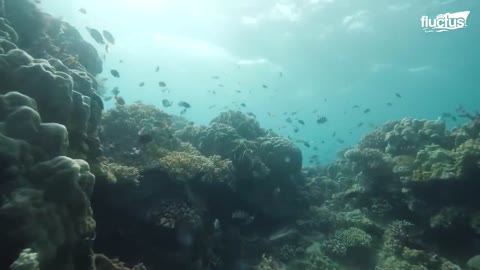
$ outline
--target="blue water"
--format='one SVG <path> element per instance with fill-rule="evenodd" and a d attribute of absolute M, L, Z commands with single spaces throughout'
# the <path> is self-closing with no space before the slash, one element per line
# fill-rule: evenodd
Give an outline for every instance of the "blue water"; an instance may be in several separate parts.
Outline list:
<path fill-rule="evenodd" d="M 43 0 L 41 5 L 44 10 L 67 21 L 80 29 L 85 39 L 94 44 L 84 27 L 109 30 L 116 37 L 116 46 L 111 46 L 107 55 L 102 77 L 108 78 L 106 85 L 110 89 L 119 85 L 122 98 L 130 103 L 138 100 L 161 107 L 161 100 L 166 98 L 175 102 L 185 100 L 194 107 L 183 116 L 199 124 L 207 124 L 214 117 L 227 108 L 253 112 L 262 126 L 297 140 L 304 140 L 319 148 L 317 152 L 300 144 L 306 162 L 311 154 L 319 154 L 321 164 L 333 160 L 339 149 L 354 144 L 374 126 L 379 126 L 386 121 L 408 117 L 436 119 L 442 112 L 454 112 L 457 105 L 462 104 L 469 110 L 479 109 L 480 92 L 479 85 L 480 2 L 471 0 L 421 1 L 362 1 L 328 0 L 282 1 L 166 0 Z M 420 24 L 420 16 L 470 10 L 466 28 L 442 33 L 425 33 Z M 294 124 L 301 130 L 295 134 L 291 125 L 286 123 L 284 112 L 299 112 L 293 119 L 303 119 L 306 125 Z M 161 93 L 157 81 L 165 81 L 171 93 Z M 181 108 L 174 106 L 163 110 L 173 114 L 180 114 Z M 314 123 L 318 116 L 327 116 L 328 122 L 322 125 Z M 110 69 L 116 69 L 122 74 L 118 80 L 110 75 Z M 86 8 L 87 14 L 79 13 L 79 8 Z M 364 108 L 371 108 L 371 113 L 363 114 Z M 97 46 L 102 55 L 105 48 Z M 216 95 L 210 94 L 208 90 L 216 90 Z M 115 106 L 111 100 L 106 108 Z M 344 140 L 344 144 L 337 142 L 338 137 Z M 403 98 L 397 98 L 394 93 L 400 93 Z M 155 67 L 160 66 L 160 71 L 156 74 Z M 333 131 L 337 133 L 337 138 L 332 138 Z M 246 108 L 238 106 L 244 101 Z M 138 87 L 143 80 L 145 87 Z M 212 79 L 217 74 L 220 80 Z"/>

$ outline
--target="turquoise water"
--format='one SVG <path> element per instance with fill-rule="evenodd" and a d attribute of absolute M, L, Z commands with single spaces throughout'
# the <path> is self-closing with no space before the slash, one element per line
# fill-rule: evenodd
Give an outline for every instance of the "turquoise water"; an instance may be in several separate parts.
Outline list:
<path fill-rule="evenodd" d="M 347 1 L 343 0 L 265 1 L 105 0 L 43 0 L 40 6 L 49 13 L 62 17 L 81 31 L 85 39 L 94 44 L 85 27 L 108 30 L 115 36 L 116 45 L 110 47 L 105 59 L 103 77 L 108 78 L 106 85 L 109 90 L 119 85 L 121 96 L 129 103 L 139 100 L 162 108 L 161 99 L 189 102 L 193 107 L 183 116 L 199 124 L 206 124 L 219 113 L 227 109 L 237 109 L 254 113 L 263 127 L 272 129 L 282 135 L 309 142 L 312 147 L 308 148 L 299 142 L 306 163 L 310 155 L 318 154 L 322 164 L 334 159 L 338 150 L 356 143 L 363 134 L 386 121 L 406 117 L 437 119 L 442 112 L 454 113 L 457 105 L 462 104 L 469 110 L 477 109 L 480 98 L 479 83 L 480 1 Z M 439 13 L 470 10 L 466 28 L 440 33 L 425 33 L 420 24 L 421 16 L 435 17 Z M 284 112 L 299 112 L 292 118 L 299 132 L 295 133 L 291 124 L 286 123 Z M 175 106 L 163 109 L 168 113 L 179 114 L 182 108 Z M 160 91 L 159 80 L 167 83 L 170 93 Z M 315 123 L 318 116 L 327 116 L 328 122 L 322 125 Z M 117 69 L 122 76 L 117 79 L 110 75 L 110 69 Z M 97 49 L 102 55 L 105 49 L 98 44 Z M 106 102 L 107 108 L 114 106 L 114 101 Z M 298 123 L 295 119 L 305 120 L 305 126 Z M 87 14 L 79 12 L 79 8 L 86 8 Z M 363 114 L 365 108 L 370 108 L 371 112 Z M 139 87 L 139 82 L 145 82 L 145 87 Z M 344 140 L 343 144 L 338 142 L 337 138 Z M 219 75 L 219 80 L 211 79 Z"/>

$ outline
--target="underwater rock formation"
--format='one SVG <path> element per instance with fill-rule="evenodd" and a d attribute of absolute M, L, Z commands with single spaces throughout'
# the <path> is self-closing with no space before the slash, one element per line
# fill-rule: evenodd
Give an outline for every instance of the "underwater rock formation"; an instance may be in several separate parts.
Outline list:
<path fill-rule="evenodd" d="M 0 208 L 1 230 L 0 239 L 6 248 L 0 261 L 1 269 L 7 269 L 10 264 L 17 269 L 24 263 L 42 269 L 89 269 L 92 241 L 95 236 L 95 224 L 89 198 L 93 191 L 95 176 L 89 172 L 89 164 L 82 160 L 74 160 L 65 156 L 68 148 L 68 132 L 64 125 L 53 123 L 42 123 L 35 100 L 17 92 L 10 92 L 5 95 L 0 95 L 0 113 L 1 177 L 2 200 Z M 34 253 L 38 255 L 26 255 Z"/>
<path fill-rule="evenodd" d="M 97 130 L 103 108 L 102 100 L 94 92 L 93 85 L 90 77 L 85 72 L 67 69 L 59 60 L 53 59 L 48 60 L 34 58 L 24 51 L 13 46 L 8 39 L 4 39 L 0 61 L 0 78 L 2 82 L 0 89 L 0 94 L 4 94 L 10 91 L 17 91 L 34 99 L 39 113 L 43 121 L 61 124 L 67 128 L 70 142 L 68 151 L 70 156 L 85 159 L 92 161 L 102 155 Z"/>

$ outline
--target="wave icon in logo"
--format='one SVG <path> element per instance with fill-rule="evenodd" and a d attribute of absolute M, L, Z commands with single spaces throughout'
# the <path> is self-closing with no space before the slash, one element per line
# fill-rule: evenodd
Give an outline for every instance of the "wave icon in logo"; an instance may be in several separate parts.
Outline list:
<path fill-rule="evenodd" d="M 444 32 L 463 28 L 467 27 L 467 19 L 471 11 L 462 11 L 460 12 L 439 14 L 434 18 L 430 18 L 427 16 L 422 16 L 420 20 L 422 27 L 425 32 Z"/>

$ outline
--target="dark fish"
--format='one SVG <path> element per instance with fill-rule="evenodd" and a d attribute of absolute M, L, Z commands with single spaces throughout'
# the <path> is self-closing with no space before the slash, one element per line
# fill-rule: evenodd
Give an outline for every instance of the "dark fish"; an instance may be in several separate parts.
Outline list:
<path fill-rule="evenodd" d="M 41 4 L 42 3 L 41 0 L 35 0 L 34 2 L 37 4 Z"/>
<path fill-rule="evenodd" d="M 161 87 L 166 87 L 166 83 L 162 81 L 161 81 L 157 84 Z"/>
<path fill-rule="evenodd" d="M 216 105 L 212 105 L 207 109 L 211 109 L 216 107 Z"/>
<path fill-rule="evenodd" d="M 236 93 L 241 93 L 241 91 L 240 90 L 236 90 Z"/>
<path fill-rule="evenodd" d="M 246 104 L 244 103 L 239 104 L 243 107 L 246 107 Z"/>
<path fill-rule="evenodd" d="M 302 120 L 298 120 L 298 124 L 299 123 L 303 125 L 305 125 L 305 122 Z"/>
<path fill-rule="evenodd" d="M 153 137 L 152 134 L 148 133 L 143 133 L 145 134 L 139 134 L 138 141 L 138 143 L 142 144 L 143 145 L 144 145 L 152 141 L 153 141 Z"/>
<path fill-rule="evenodd" d="M 120 76 L 120 74 L 117 70 L 113 69 L 110 71 L 110 72 L 113 77 L 119 78 Z"/>
<path fill-rule="evenodd" d="M 368 108 L 364 110 L 363 113 L 365 114 L 370 112 L 372 110 Z"/>
<path fill-rule="evenodd" d="M 391 106 L 394 105 L 390 102 L 387 102 L 386 104 L 387 106 Z"/>
<path fill-rule="evenodd" d="M 104 45 L 105 43 L 105 42 L 101 34 L 98 30 L 92 28 L 86 27 L 87 30 L 90 34 L 93 39 L 98 43 Z"/>
<path fill-rule="evenodd" d="M 158 72 L 160 68 L 158 65 L 155 70 L 155 72 Z"/>
<path fill-rule="evenodd" d="M 321 116 L 323 117 L 320 117 L 316 120 L 317 124 L 323 124 L 327 122 L 328 120 L 325 116 Z"/>
<path fill-rule="evenodd" d="M 107 44 L 105 44 L 105 52 L 108 53 L 109 51 L 109 45 Z"/>
<path fill-rule="evenodd" d="M 115 95 L 116 104 L 119 105 L 125 105 L 125 101 L 122 97 L 116 96 Z"/>
<path fill-rule="evenodd" d="M 184 101 L 180 101 L 179 103 L 178 101 L 178 106 L 183 107 L 186 109 L 190 108 L 191 106 L 190 104 Z"/>
<path fill-rule="evenodd" d="M 341 144 L 343 144 L 345 141 L 339 138 L 337 138 L 337 142 Z"/>
<path fill-rule="evenodd" d="M 141 87 L 142 87 L 146 84 L 144 82 L 140 82 L 139 85 Z"/>
<path fill-rule="evenodd" d="M 106 96 L 106 98 L 105 96 L 103 100 L 105 101 L 109 101 L 114 97 L 110 96 Z"/>
<path fill-rule="evenodd" d="M 314 146 L 313 149 L 314 151 L 318 151 L 318 147 Z"/>
<path fill-rule="evenodd" d="M 119 63 L 123 63 L 123 59 L 122 61 L 120 58 Z"/>
<path fill-rule="evenodd" d="M 296 112 L 291 112 L 291 115 L 295 115 L 299 112 L 294 111 Z"/>
<path fill-rule="evenodd" d="M 218 80 L 219 78 L 219 76 L 215 75 L 210 78 Z"/>
<path fill-rule="evenodd" d="M 84 8 L 80 8 L 78 11 L 83 14 L 87 14 L 87 10 Z"/>
<path fill-rule="evenodd" d="M 335 137 L 336 136 L 336 132 L 333 132 L 332 135 L 332 137 Z"/>
<path fill-rule="evenodd" d="M 449 113 L 445 113 L 445 112 L 441 114 L 441 118 L 451 118 L 452 116 L 453 115 Z"/>
<path fill-rule="evenodd" d="M 457 120 L 458 119 L 454 116 L 452 116 L 451 119 L 456 122 Z"/>
<path fill-rule="evenodd" d="M 218 86 L 223 88 L 225 86 L 222 84 L 218 84 Z"/>
<path fill-rule="evenodd" d="M 103 36 L 107 42 L 113 45 L 115 44 L 115 40 L 113 36 L 109 31 L 105 30 L 103 30 Z"/>
<path fill-rule="evenodd" d="M 352 108 L 359 108 L 361 106 L 357 105 L 353 105 Z"/>
<path fill-rule="evenodd" d="M 294 127 L 294 132 L 297 133 L 299 132 L 299 129 L 296 127 Z"/>
<path fill-rule="evenodd" d="M 162 101 L 162 105 L 165 107 L 170 107 L 172 104 L 172 102 L 166 99 L 163 99 Z"/>
<path fill-rule="evenodd" d="M 311 112 L 314 114 L 318 112 L 319 111 L 316 109 Z"/>
<path fill-rule="evenodd" d="M 265 89 L 267 89 L 269 87 L 265 84 L 264 84 L 261 86 Z"/>
<path fill-rule="evenodd" d="M 256 118 L 256 115 L 251 112 L 248 112 L 247 115 L 251 116 L 255 118 Z"/>
<path fill-rule="evenodd" d="M 362 127 L 364 123 L 362 122 L 361 122 L 357 124 L 357 127 Z"/>
<path fill-rule="evenodd" d="M 283 73 L 281 72 L 279 72 L 279 77 L 282 78 L 283 77 Z"/>
<path fill-rule="evenodd" d="M 182 115 L 186 113 L 187 109 L 188 108 L 184 108 L 180 113 Z"/>
<path fill-rule="evenodd" d="M 323 140 L 320 142 L 323 144 L 326 142 Z"/>
<path fill-rule="evenodd" d="M 395 96 L 398 98 L 402 98 L 402 97 L 399 93 L 395 93 Z"/>
<path fill-rule="evenodd" d="M 324 98 L 324 102 L 327 102 L 327 98 Z"/>
<path fill-rule="evenodd" d="M 116 96 L 120 93 L 118 85 L 116 88 L 115 86 L 112 90 L 113 95 L 114 93 L 114 96 Z"/>
<path fill-rule="evenodd" d="M 289 116 L 286 120 L 287 123 L 292 123 L 292 120 Z"/>
<path fill-rule="evenodd" d="M 310 144 L 306 141 L 303 142 L 303 143 L 305 147 L 310 148 Z"/>

